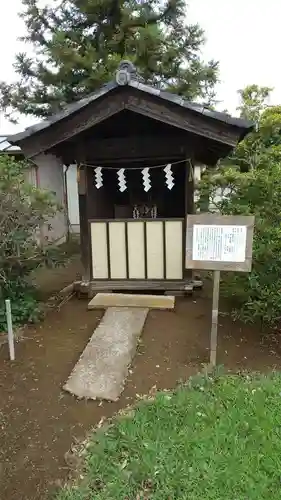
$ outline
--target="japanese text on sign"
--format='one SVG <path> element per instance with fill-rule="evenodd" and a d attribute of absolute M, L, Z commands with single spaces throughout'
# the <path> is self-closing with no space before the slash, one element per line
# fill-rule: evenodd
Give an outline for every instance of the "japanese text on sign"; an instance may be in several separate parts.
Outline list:
<path fill-rule="evenodd" d="M 246 255 L 246 244 L 247 230 L 246 226 L 214 225 L 203 225 L 195 224 L 193 228 L 193 234 L 192 257 L 194 261 L 239 262 L 244 262 Z"/>

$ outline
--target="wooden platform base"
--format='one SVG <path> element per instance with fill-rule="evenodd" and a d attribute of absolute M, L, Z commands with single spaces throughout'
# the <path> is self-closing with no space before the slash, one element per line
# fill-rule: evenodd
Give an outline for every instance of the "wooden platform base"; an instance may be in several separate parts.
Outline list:
<path fill-rule="evenodd" d="M 183 295 L 188 294 L 192 294 L 194 289 L 202 288 L 203 284 L 201 280 L 187 280 L 189 281 L 181 280 L 179 281 L 163 280 L 105 280 L 101 281 L 87 281 L 75 282 L 74 288 L 78 295 L 90 298 L 95 297 L 93 296 L 100 292 L 112 293 L 110 292 L 148 291 L 151 293 L 161 292 L 168 295 L 179 294 L 180 291 Z"/>

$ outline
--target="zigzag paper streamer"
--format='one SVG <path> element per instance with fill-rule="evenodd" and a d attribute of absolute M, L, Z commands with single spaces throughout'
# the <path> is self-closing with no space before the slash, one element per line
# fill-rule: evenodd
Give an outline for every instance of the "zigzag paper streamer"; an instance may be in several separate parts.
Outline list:
<path fill-rule="evenodd" d="M 125 170 L 126 169 L 122 168 L 117 171 L 118 180 L 119 190 L 120 192 L 124 192 L 127 188 L 126 180 L 125 175 Z"/>
<path fill-rule="evenodd" d="M 143 181 L 144 191 L 147 192 L 151 189 L 151 184 L 150 177 L 149 168 L 144 168 L 142 171 Z"/>
<path fill-rule="evenodd" d="M 174 184 L 174 179 L 173 174 L 171 168 L 171 164 L 167 164 L 165 168 L 164 169 L 166 180 L 166 184 L 169 190 L 171 190 L 173 188 Z"/>
<path fill-rule="evenodd" d="M 103 180 L 102 167 L 97 167 L 94 169 L 95 173 L 95 186 L 98 190 L 99 189 L 103 186 Z"/>

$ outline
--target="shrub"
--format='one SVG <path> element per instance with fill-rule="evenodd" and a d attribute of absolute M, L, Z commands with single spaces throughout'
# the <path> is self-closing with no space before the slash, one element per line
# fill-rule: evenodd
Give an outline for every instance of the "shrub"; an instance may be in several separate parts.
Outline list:
<path fill-rule="evenodd" d="M 53 247 L 48 245 L 44 246 L 39 245 L 38 232 L 40 226 L 48 221 L 58 208 L 51 194 L 38 189 L 30 185 L 26 180 L 26 172 L 29 167 L 26 162 L 19 162 L 3 154 L 0 158 L 0 329 L 6 329 L 5 308 L 5 298 L 11 299 L 12 305 L 13 320 L 16 325 L 36 320 L 39 316 L 40 312 L 37 302 L 35 290 L 28 278 L 32 271 L 52 259 Z"/>
<path fill-rule="evenodd" d="M 232 300 L 232 316 L 246 322 L 254 322 L 258 321 L 263 325 L 275 326 L 279 323 L 281 316 L 281 164 L 272 164 L 265 168 L 261 168 L 242 174 L 233 167 L 224 171 L 220 170 L 213 175 L 206 175 L 199 186 L 199 190 L 203 200 L 209 194 L 211 205 L 223 214 L 244 215 L 255 214 L 255 226 L 253 248 L 253 265 L 251 273 L 223 273 L 221 291 L 222 295 Z M 219 187 L 222 193 L 227 193 L 226 197 L 218 201 L 215 195 Z"/>

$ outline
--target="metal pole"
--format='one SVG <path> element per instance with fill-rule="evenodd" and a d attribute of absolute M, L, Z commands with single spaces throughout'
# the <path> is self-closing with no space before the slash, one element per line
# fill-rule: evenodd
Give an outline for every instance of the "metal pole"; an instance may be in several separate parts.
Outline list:
<path fill-rule="evenodd" d="M 216 366 L 217 350 L 217 342 L 218 320 L 219 294 L 220 286 L 220 271 L 213 271 L 213 290 L 212 313 L 212 323 L 211 332 L 210 355 L 210 366 Z"/>
<path fill-rule="evenodd" d="M 7 324 L 8 332 L 8 340 L 9 348 L 10 360 L 14 361 L 15 359 L 14 339 L 12 322 L 11 307 L 11 303 L 9 299 L 5 299 L 6 311 Z"/>

